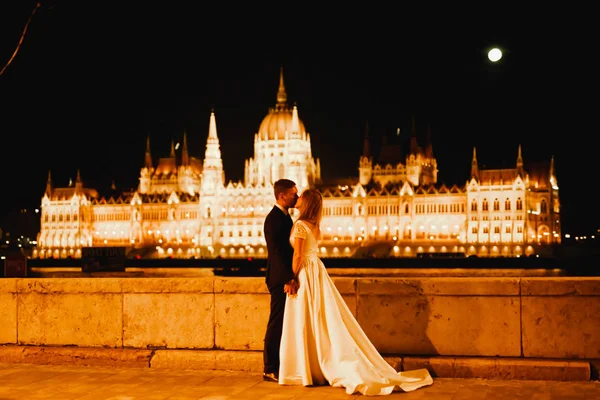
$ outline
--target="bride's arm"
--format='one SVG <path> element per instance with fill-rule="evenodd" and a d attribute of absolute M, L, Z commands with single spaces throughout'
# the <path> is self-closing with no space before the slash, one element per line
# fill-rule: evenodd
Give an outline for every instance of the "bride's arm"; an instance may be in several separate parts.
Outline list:
<path fill-rule="evenodd" d="M 294 252 L 293 254 L 292 267 L 294 275 L 297 276 L 300 270 L 303 248 L 305 242 L 305 238 L 295 237 L 293 243 Z"/>

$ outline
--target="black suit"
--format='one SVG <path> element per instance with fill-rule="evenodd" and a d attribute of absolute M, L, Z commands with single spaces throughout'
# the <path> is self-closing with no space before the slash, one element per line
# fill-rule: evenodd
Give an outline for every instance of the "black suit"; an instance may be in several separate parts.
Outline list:
<path fill-rule="evenodd" d="M 264 232 L 268 252 L 266 278 L 266 283 L 271 295 L 270 314 L 264 340 L 264 373 L 279 373 L 279 353 L 286 297 L 284 290 L 284 285 L 294 278 L 292 267 L 293 248 L 290 243 L 289 239 L 293 223 L 292 218 L 275 205 L 265 219 Z"/>

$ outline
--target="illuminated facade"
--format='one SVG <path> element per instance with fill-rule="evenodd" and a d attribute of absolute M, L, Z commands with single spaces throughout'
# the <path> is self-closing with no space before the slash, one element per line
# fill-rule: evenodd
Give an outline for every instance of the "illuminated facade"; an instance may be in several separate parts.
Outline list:
<path fill-rule="evenodd" d="M 514 169 L 480 169 L 474 148 L 470 178 L 465 184 L 448 187 L 437 182 L 438 168 L 429 136 L 425 148 L 418 146 L 414 125 L 407 156 L 402 157 L 398 146 L 383 144 L 377 162 L 371 155 L 367 128 L 363 153 L 359 160 L 358 177 L 348 182 L 323 183 L 319 163 L 312 155 L 310 138 L 295 106 L 289 106 L 281 72 L 276 107 L 270 109 L 254 136 L 254 157 L 245 161 L 245 182 L 226 182 L 221 155 L 215 113 L 211 111 L 205 152 L 202 160 L 189 155 L 185 132 L 179 155 L 172 142 L 170 156 L 162 158 L 154 165 L 148 139 L 137 190 L 111 197 L 100 196 L 96 190 L 84 187 L 79 172 L 74 184 L 66 188 L 53 188 L 50 175 L 41 204 L 41 228 L 33 257 L 46 258 L 80 257 L 82 246 L 124 246 L 140 257 L 266 257 L 266 248 L 263 235 L 263 221 L 274 203 L 272 182 L 283 177 L 295 180 L 300 191 L 309 187 L 319 187 L 324 197 L 323 235 L 320 248 L 323 257 L 350 257 L 385 256 L 412 257 L 422 254 L 461 254 L 488 257 L 538 254 L 552 245 L 560 243 L 560 206 L 553 159 L 545 166 L 525 170 L 519 145 Z"/>

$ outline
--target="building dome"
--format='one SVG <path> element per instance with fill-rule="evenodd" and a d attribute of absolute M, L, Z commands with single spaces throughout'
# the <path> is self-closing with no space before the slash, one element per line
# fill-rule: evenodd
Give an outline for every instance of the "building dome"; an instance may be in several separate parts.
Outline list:
<path fill-rule="evenodd" d="M 270 108 L 268 114 L 263 120 L 259 128 L 258 135 L 260 139 L 269 140 L 284 140 L 286 132 L 290 134 L 294 133 L 301 134 L 306 132 L 303 122 L 298 118 L 297 107 L 290 108 L 287 102 L 287 92 L 286 94 L 283 78 L 283 67 L 280 73 L 280 78 L 279 87 L 277 95 L 277 103 L 275 108 Z"/>
<path fill-rule="evenodd" d="M 267 138 L 270 140 L 284 140 L 286 131 L 290 134 L 293 133 L 302 133 L 306 131 L 303 123 L 298 117 L 298 127 L 294 129 L 293 118 L 293 110 L 288 107 L 278 107 L 270 109 L 268 115 L 263 119 L 258 132 L 260 139 Z"/>

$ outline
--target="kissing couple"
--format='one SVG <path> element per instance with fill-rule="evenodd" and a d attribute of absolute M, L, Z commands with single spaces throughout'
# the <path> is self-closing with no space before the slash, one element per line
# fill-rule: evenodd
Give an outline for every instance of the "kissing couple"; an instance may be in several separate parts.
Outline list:
<path fill-rule="evenodd" d="M 264 232 L 268 252 L 266 278 L 266 284 L 270 293 L 270 313 L 264 340 L 264 379 L 284 385 L 328 385 L 345 388 L 347 394 L 360 393 L 364 395 L 387 395 L 399 390 L 410 391 L 432 384 L 433 380 L 427 369 L 397 372 L 380 354 L 364 332 L 335 286 L 318 254 L 318 243 L 321 233 L 321 223 L 323 208 L 323 197 L 317 189 L 307 189 L 299 196 L 295 182 L 288 179 L 280 179 L 273 184 L 276 203 L 265 219 Z M 290 208 L 296 208 L 300 213 L 295 222 L 289 214 Z"/>

